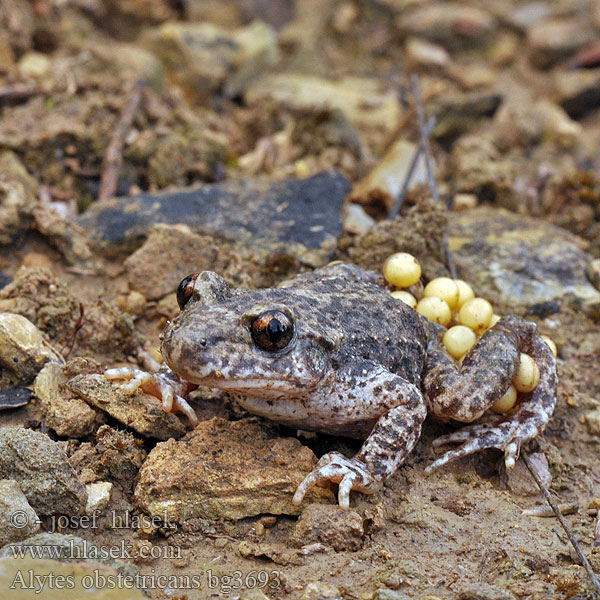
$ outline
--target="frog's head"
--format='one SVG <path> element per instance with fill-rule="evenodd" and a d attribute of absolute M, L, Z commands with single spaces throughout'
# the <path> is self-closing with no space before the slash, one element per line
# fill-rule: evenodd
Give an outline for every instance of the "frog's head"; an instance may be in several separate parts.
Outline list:
<path fill-rule="evenodd" d="M 163 357 L 170 368 L 183 378 L 197 384 L 252 396 L 268 397 L 301 396 L 321 384 L 331 372 L 330 357 L 332 349 L 341 342 L 341 333 L 326 323 L 311 299 L 285 289 L 238 290 L 230 288 L 221 276 L 207 271 L 185 278 L 180 284 L 177 295 L 181 311 L 163 332 L 161 350 Z"/>

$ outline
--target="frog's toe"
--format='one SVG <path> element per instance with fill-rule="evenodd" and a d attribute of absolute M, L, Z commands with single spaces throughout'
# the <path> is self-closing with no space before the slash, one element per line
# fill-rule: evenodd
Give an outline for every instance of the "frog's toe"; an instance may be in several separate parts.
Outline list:
<path fill-rule="evenodd" d="M 429 473 L 445 464 L 485 449 L 496 448 L 505 452 L 505 463 L 508 468 L 514 466 L 521 445 L 531 437 L 526 439 L 518 435 L 518 424 L 510 421 L 495 425 L 487 424 L 480 424 L 465 427 L 457 431 L 434 440 L 433 445 L 435 447 L 453 443 L 462 443 L 460 447 L 449 451 L 424 470 Z"/>
<path fill-rule="evenodd" d="M 112 381 L 125 381 L 128 382 L 121 387 L 127 393 L 134 393 L 139 388 L 153 379 L 154 375 L 145 371 L 131 367 L 122 367 L 118 368 L 107 369 L 104 373 L 105 378 Z"/>
<path fill-rule="evenodd" d="M 354 490 L 366 493 L 372 493 L 378 490 L 381 485 L 369 472 L 361 462 L 353 459 L 349 459 L 337 452 L 332 452 L 323 456 L 317 463 L 314 470 L 303 480 L 296 490 L 292 501 L 294 505 L 299 505 L 310 488 L 320 482 L 330 481 L 339 484 L 338 499 L 340 507 L 348 510 L 350 502 L 350 492 Z"/>
<path fill-rule="evenodd" d="M 174 395 L 172 403 L 172 412 L 180 412 L 186 415 L 186 416 L 194 427 L 200 422 L 194 410 L 185 399 L 178 395 Z M 163 406 L 164 408 L 164 401 Z"/>

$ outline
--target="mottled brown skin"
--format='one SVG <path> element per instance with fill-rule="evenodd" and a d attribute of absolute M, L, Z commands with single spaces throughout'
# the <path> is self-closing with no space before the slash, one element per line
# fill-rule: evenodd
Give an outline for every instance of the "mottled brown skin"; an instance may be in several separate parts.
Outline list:
<path fill-rule="evenodd" d="M 437 418 L 471 422 L 479 418 L 507 390 L 517 371 L 520 351 L 531 353 L 542 372 L 539 386 L 524 400 L 515 416 L 494 418 L 494 423 L 472 425 L 442 438 L 437 443 L 463 442 L 460 448 L 447 452 L 429 468 L 491 446 L 505 451 L 506 464 L 512 467 L 522 444 L 540 434 L 552 413 L 555 401 L 556 372 L 553 354 L 536 332 L 535 325 L 514 317 L 506 317 L 484 335 L 464 359 L 462 367 L 446 353 L 441 338 L 445 329 L 427 320 L 405 304 L 391 297 L 377 275 L 351 265 L 335 264 L 286 282 L 278 288 L 254 290 L 231 289 L 216 273 L 204 272 L 198 275 L 189 303 L 163 333 L 161 351 L 168 366 L 184 381 L 225 390 L 233 394 L 248 411 L 294 427 L 366 439 L 358 454 L 351 460 L 336 452 L 322 456 L 313 472 L 300 485 L 293 499 L 299 503 L 310 486 L 325 479 L 339 483 L 339 504 L 348 507 L 350 490 L 375 492 L 408 456 L 420 436 L 421 427 L 427 413 Z M 295 323 L 294 335 L 286 347 L 273 353 L 258 347 L 252 336 L 251 325 L 262 312 L 280 310 Z M 178 397 L 174 408 L 184 406 Z"/>

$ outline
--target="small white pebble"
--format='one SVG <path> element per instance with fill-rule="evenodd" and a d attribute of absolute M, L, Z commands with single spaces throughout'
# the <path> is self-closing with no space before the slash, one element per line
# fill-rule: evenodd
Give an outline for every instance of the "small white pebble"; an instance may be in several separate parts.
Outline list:
<path fill-rule="evenodd" d="M 432 321 L 439 323 L 446 326 L 450 323 L 452 317 L 452 313 L 446 301 L 438 297 L 432 296 L 423 298 L 417 303 L 416 310 L 418 312 Z"/>
<path fill-rule="evenodd" d="M 412 308 L 415 309 L 417 305 L 417 300 L 412 294 L 408 292 L 403 290 L 393 291 L 390 295 L 395 298 L 403 302 Z"/>
<path fill-rule="evenodd" d="M 421 276 L 421 266 L 415 257 L 408 253 L 399 252 L 389 256 L 385 261 L 383 267 L 383 275 L 387 282 L 397 287 L 403 288 L 408 287 L 418 282 Z"/>
<path fill-rule="evenodd" d="M 538 385 L 540 377 L 540 373 L 538 365 L 532 357 L 524 353 L 521 353 L 520 358 L 520 363 L 518 371 L 513 383 L 517 391 L 525 393 L 533 391 Z"/>
<path fill-rule="evenodd" d="M 443 342 L 450 355 L 457 359 L 459 359 L 467 353 L 477 341 L 477 336 L 471 329 L 462 325 L 458 325 L 448 329 L 443 337 Z"/>
<path fill-rule="evenodd" d="M 452 311 L 458 306 L 459 296 L 459 289 L 455 281 L 447 277 L 439 277 L 430 281 L 426 286 L 424 290 L 424 297 L 435 296 L 441 298 L 446 301 L 446 302 Z"/>

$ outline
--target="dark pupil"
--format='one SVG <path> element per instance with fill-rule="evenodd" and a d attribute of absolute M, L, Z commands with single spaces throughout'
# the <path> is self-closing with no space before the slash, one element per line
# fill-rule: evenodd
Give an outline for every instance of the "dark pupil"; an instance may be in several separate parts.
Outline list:
<path fill-rule="evenodd" d="M 276 343 L 286 331 L 286 327 L 276 318 L 272 318 L 269 322 L 267 326 L 267 334 L 269 338 L 272 342 Z"/>
<path fill-rule="evenodd" d="M 268 351 L 277 351 L 282 350 L 288 346 L 294 335 L 294 324 L 290 317 L 280 311 L 265 311 L 256 318 L 251 325 L 251 334 L 254 342 L 258 347 Z"/>

